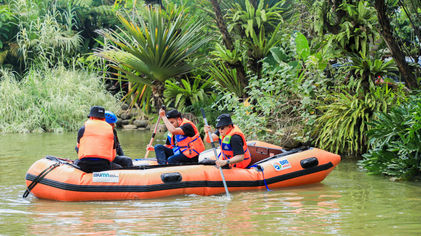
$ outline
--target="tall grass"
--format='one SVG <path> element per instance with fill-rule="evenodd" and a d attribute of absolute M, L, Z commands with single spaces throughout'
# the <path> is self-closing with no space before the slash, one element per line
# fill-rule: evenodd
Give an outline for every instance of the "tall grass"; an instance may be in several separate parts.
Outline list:
<path fill-rule="evenodd" d="M 41 17 L 41 16 L 32 21 L 28 22 L 23 21 L 19 23 L 19 31 L 16 36 L 16 40 L 19 46 L 19 50 L 23 58 L 24 63 L 28 66 L 32 64 L 48 63 L 53 66 L 58 61 L 65 62 L 79 53 L 79 49 L 82 45 L 82 38 L 80 34 L 69 29 L 65 30 L 58 20 L 62 15 L 55 9 L 56 5 L 53 5 L 53 10 Z"/>
<path fill-rule="evenodd" d="M 114 97 L 105 90 L 103 82 L 94 74 L 90 72 L 81 70 L 67 69 L 59 65 L 57 68 L 38 68 L 34 67 L 27 72 L 22 79 L 12 72 L 5 70 L 0 70 L 0 132 L 4 133 L 19 132 L 17 133 L 38 132 L 54 132 L 73 131 L 78 129 L 83 123 L 92 105 L 99 105 L 103 106 L 108 110 L 117 111 L 119 107 L 119 102 L 118 98 Z"/>

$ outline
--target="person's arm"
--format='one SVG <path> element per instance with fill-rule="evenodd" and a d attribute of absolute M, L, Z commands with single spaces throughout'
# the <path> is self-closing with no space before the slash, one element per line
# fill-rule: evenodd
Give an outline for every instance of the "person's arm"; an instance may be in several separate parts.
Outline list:
<path fill-rule="evenodd" d="M 173 134 L 174 135 L 184 135 L 184 133 L 182 129 L 180 127 L 176 128 L 172 125 L 168 119 L 165 114 L 165 110 L 164 110 L 161 108 L 159 112 L 159 114 L 161 117 L 161 118 L 166 126 L 169 132 Z"/>
<path fill-rule="evenodd" d="M 116 150 L 117 157 L 118 156 L 124 156 L 125 155 L 123 149 L 122 149 L 120 144 L 118 144 Z"/>
<path fill-rule="evenodd" d="M 205 134 L 205 141 L 209 143 L 211 143 L 210 138 L 208 134 L 210 133 L 208 132 L 211 132 L 212 138 L 214 142 L 217 142 L 219 140 L 219 136 L 215 133 L 212 132 L 212 127 L 208 125 L 207 127 L 205 124 L 204 128 Z M 218 132 L 217 130 L 216 132 Z"/>
<path fill-rule="evenodd" d="M 120 145 L 118 137 L 117 132 L 114 128 L 113 130 L 115 147 L 117 156 L 124 156 L 124 152 Z"/>
<path fill-rule="evenodd" d="M 80 140 L 81 139 L 83 135 L 85 130 L 85 126 L 83 126 L 79 129 L 77 137 L 77 144 L 75 148 L 76 153 L 78 153 L 79 150 Z"/>
<path fill-rule="evenodd" d="M 219 167 L 226 166 L 224 165 L 231 164 L 235 164 L 240 162 L 244 160 L 244 153 L 243 146 L 244 144 L 242 139 L 241 136 L 237 135 L 234 135 L 231 137 L 230 144 L 233 151 L 233 156 L 231 159 L 227 160 L 220 160 L 216 161 L 216 165 Z"/>
<path fill-rule="evenodd" d="M 229 164 L 233 164 L 238 163 L 244 160 L 244 154 L 240 155 L 237 155 L 232 158 L 228 160 L 222 160 L 220 159 L 215 162 L 215 164 L 219 167 L 225 166 L 225 165 Z"/>

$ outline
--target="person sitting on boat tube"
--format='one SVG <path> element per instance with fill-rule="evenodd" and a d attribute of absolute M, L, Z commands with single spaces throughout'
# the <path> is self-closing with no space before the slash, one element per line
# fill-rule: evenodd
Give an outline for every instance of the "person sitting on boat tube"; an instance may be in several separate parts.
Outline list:
<path fill-rule="evenodd" d="M 121 166 L 113 162 L 116 156 L 116 144 L 112 126 L 105 121 L 105 109 L 100 106 L 92 106 L 88 118 L 83 127 L 80 128 L 78 132 L 76 152 L 78 153 L 78 158 L 75 162 L 82 170 L 89 173 L 92 172 L 97 172 L 112 169 L 119 169 Z"/>
<path fill-rule="evenodd" d="M 105 111 L 105 121 L 112 126 L 115 140 L 116 152 L 116 156 L 113 162 L 122 166 L 123 167 L 133 167 L 133 162 L 131 158 L 126 156 L 125 155 L 123 150 L 119 142 L 118 136 L 115 127 L 116 127 L 116 123 L 118 120 L 117 116 L 112 112 L 110 111 Z"/>
<path fill-rule="evenodd" d="M 242 168 L 246 168 L 250 164 L 251 160 L 250 153 L 247 146 L 246 139 L 244 135 L 241 130 L 237 126 L 233 124 L 231 118 L 229 114 L 221 114 L 216 121 L 217 122 L 216 127 L 217 131 L 211 134 L 214 141 L 219 140 L 219 142 L 221 149 L 222 158 L 220 158 L 214 163 L 219 167 L 227 165 L 232 165 L 232 167 Z M 205 139 L 209 144 L 211 139 L 207 136 L 210 130 L 212 132 L 210 126 L 205 126 L 204 130 L 206 134 Z"/>
<path fill-rule="evenodd" d="M 164 109 L 160 109 L 159 114 L 164 122 L 169 132 L 165 146 L 160 144 L 155 145 L 155 147 L 148 145 L 147 150 L 155 150 L 157 160 L 160 165 L 180 163 L 197 163 L 199 154 L 205 150 L 205 147 L 197 127 L 189 120 L 182 117 L 181 113 L 175 109 L 166 113 Z"/>

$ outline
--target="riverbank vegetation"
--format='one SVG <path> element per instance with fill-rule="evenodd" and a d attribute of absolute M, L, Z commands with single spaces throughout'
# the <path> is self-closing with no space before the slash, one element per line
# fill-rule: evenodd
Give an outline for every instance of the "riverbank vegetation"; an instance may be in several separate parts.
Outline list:
<path fill-rule="evenodd" d="M 289 148 L 305 145 L 312 145 L 341 154 L 357 156 L 364 154 L 360 165 L 375 174 L 382 174 L 409 179 L 420 173 L 419 93 L 421 76 L 421 4 L 416 0 L 393 1 L 386 0 L 358 1 L 257 0 L 197 1 L 168 0 L 162 1 L 90 1 L 13 0 L 0 2 L 0 65 L 2 69 L 0 80 L 1 90 L 13 95 L 2 95 L 8 102 L 2 104 L 1 132 L 74 130 L 83 119 L 90 105 L 103 105 L 116 112 L 120 97 L 144 115 L 152 118 L 162 103 L 200 117 L 200 108 L 205 108 L 211 123 L 221 112 L 228 112 L 249 138 L 265 140 Z M 41 110 L 47 112 L 41 122 L 32 121 Z M 68 103 L 58 95 L 64 93 L 72 94 Z M 46 109 L 54 103 L 56 108 Z M 65 113 L 57 107 L 65 107 Z"/>
<path fill-rule="evenodd" d="M 119 106 L 119 102 L 118 98 L 106 92 L 103 82 L 98 77 L 95 73 L 58 66 L 55 68 L 32 68 L 21 77 L 17 74 L 7 70 L 0 70 L 2 78 L 0 81 L 0 132 L 17 132 L 21 133 L 34 132 L 62 132 L 72 130 L 77 130 L 81 125 L 81 121 L 85 119 L 90 108 L 91 104 L 98 104 L 113 110 L 117 110 Z"/>

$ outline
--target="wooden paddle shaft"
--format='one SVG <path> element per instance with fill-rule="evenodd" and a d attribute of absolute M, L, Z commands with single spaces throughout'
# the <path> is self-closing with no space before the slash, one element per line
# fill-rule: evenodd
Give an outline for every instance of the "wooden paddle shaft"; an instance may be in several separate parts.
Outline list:
<path fill-rule="evenodd" d="M 159 116 L 154 128 L 154 131 L 153 131 L 151 139 L 148 146 L 151 146 L 153 143 L 157 130 L 159 123 L 161 119 L 161 117 Z M 149 150 L 147 150 L 145 154 L 145 157 L 143 158 L 147 158 L 149 153 Z"/>

